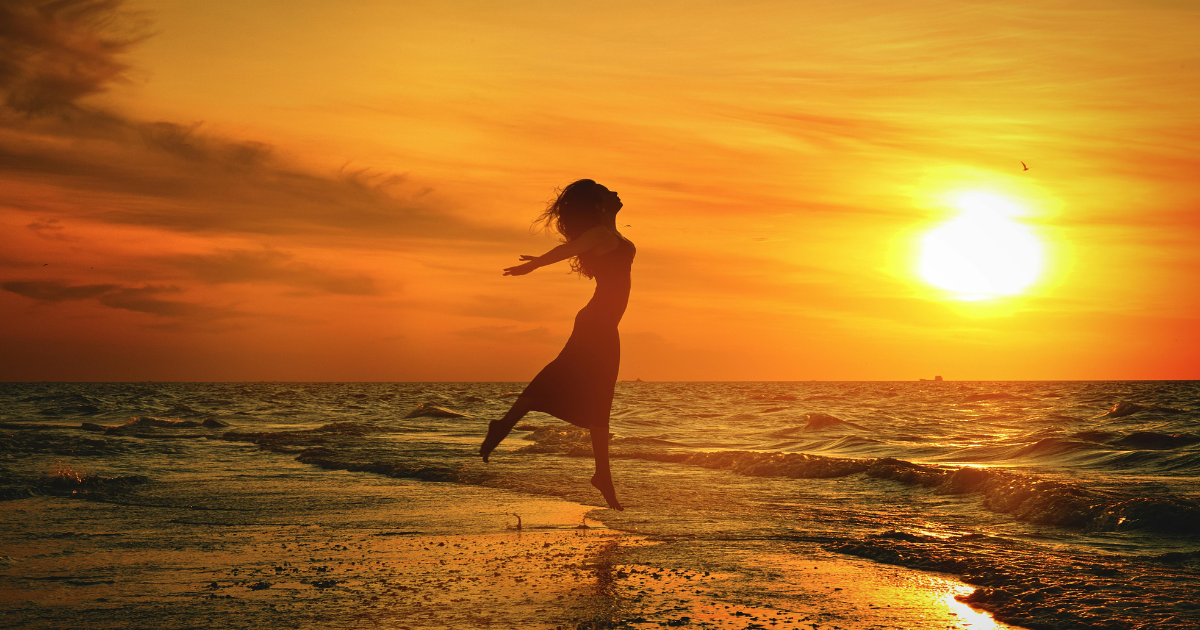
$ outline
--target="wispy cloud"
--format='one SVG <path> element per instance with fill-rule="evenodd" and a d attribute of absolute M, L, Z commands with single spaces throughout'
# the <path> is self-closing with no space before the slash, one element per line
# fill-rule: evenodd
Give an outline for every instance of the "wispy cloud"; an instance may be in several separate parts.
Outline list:
<path fill-rule="evenodd" d="M 143 313 L 165 318 L 199 321 L 211 321 L 245 314 L 229 309 L 224 309 L 196 303 L 165 299 L 161 296 L 180 293 L 181 289 L 176 286 L 151 286 L 131 287 L 112 284 L 72 285 L 59 281 L 11 281 L 0 284 L 0 289 L 41 302 L 52 303 L 93 299 L 103 305 L 111 308 Z"/>
<path fill-rule="evenodd" d="M 111 293 L 120 289 L 120 285 L 108 284 L 82 285 L 73 286 L 62 282 L 52 281 L 11 281 L 0 284 L 0 288 L 10 292 L 42 302 L 60 302 L 95 298 Z"/>
<path fill-rule="evenodd" d="M 379 295 L 380 291 L 372 277 L 362 274 L 337 272 L 324 269 L 295 260 L 294 254 L 268 249 L 260 251 L 240 250 L 223 250 L 203 255 L 182 255 L 163 258 L 163 262 L 187 272 L 202 282 L 212 284 L 269 282 L 316 292 L 350 295 Z"/>
<path fill-rule="evenodd" d="M 64 227 L 59 219 L 51 218 L 34 220 L 25 226 L 42 239 L 69 241 L 74 239 L 66 235 L 64 231 Z"/>

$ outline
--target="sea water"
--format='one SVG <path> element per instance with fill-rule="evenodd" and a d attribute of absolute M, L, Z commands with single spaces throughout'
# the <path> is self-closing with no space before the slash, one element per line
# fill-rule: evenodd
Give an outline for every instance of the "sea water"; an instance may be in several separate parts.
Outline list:
<path fill-rule="evenodd" d="M 964 601 L 1017 624 L 1035 628 L 1200 627 L 1200 484 L 1200 382 L 622 382 L 617 385 L 611 422 L 614 483 L 627 511 L 596 510 L 589 514 L 609 527 L 653 536 L 720 542 L 723 549 L 769 541 L 800 541 L 838 554 L 958 576 L 976 589 Z M 489 420 L 502 416 L 523 383 L 44 383 L 0 385 L 0 509 L 34 496 L 115 504 L 132 499 L 206 510 L 234 509 L 238 479 L 272 479 L 280 505 L 297 500 L 301 487 L 347 484 L 346 470 L 372 480 L 372 492 L 410 497 L 394 516 L 434 528 L 440 517 L 422 508 L 421 495 L 448 488 L 605 505 L 588 481 L 593 466 L 587 433 L 543 414 L 531 413 L 484 465 L 477 454 Z M 467 531 L 474 527 L 468 509 L 439 524 L 447 531 Z"/>

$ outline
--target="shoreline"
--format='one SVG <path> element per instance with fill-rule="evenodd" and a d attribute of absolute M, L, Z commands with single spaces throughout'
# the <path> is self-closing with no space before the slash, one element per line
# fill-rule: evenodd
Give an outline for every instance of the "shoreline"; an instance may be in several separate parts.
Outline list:
<path fill-rule="evenodd" d="M 411 483 L 393 484 L 348 473 L 345 487 L 364 491 L 324 510 L 286 515 L 266 509 L 254 523 L 242 523 L 211 507 L 185 510 L 154 505 L 147 495 L 116 502 L 42 497 L 6 501 L 0 519 L 5 556 L 0 562 L 0 597 L 7 621 L 29 628 L 52 628 L 82 621 L 94 628 L 252 627 L 257 628 L 393 628 L 413 630 L 472 627 L 558 629 L 693 627 L 706 628 L 977 630 L 1011 628 L 952 599 L 973 589 L 950 577 L 880 564 L 823 550 L 815 543 L 771 540 L 697 540 L 684 536 L 655 538 L 601 526 L 579 527 L 590 506 L 523 496 L 500 490 Z M 372 488 L 395 492 L 425 490 L 421 512 L 407 522 L 387 522 L 396 512 L 360 508 Z M 462 527 L 442 518 L 468 498 L 475 531 L 453 533 Z M 516 530 L 512 512 L 523 514 L 523 529 Z"/>

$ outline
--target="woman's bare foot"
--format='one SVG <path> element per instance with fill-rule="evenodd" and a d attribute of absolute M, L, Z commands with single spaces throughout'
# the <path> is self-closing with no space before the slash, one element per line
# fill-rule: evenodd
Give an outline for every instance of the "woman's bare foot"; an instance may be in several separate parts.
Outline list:
<path fill-rule="evenodd" d="M 537 399 L 521 395 L 514 402 L 510 409 L 501 419 L 490 422 L 488 432 L 480 449 L 480 454 L 484 462 L 487 463 L 492 452 L 505 438 L 522 418 L 537 404 Z"/>
<path fill-rule="evenodd" d="M 602 493 L 610 508 L 616 510 L 623 511 L 623 507 L 616 498 L 615 489 L 612 482 L 611 477 L 600 479 L 598 475 L 594 475 L 591 479 L 591 484 Z"/>
<path fill-rule="evenodd" d="M 494 420 L 489 423 L 489 429 L 484 441 L 481 446 L 480 453 L 483 461 L 487 463 L 492 452 L 507 435 L 511 430 L 511 426 L 506 427 L 502 420 Z"/>

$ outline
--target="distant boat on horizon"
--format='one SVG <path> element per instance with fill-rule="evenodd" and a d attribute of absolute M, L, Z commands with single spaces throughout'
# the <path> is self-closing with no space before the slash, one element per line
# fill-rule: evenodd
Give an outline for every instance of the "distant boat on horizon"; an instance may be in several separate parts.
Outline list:
<path fill-rule="evenodd" d="M 920 381 L 929 382 L 941 382 L 945 379 L 940 375 L 936 375 L 932 381 L 929 379 L 919 379 Z"/>

